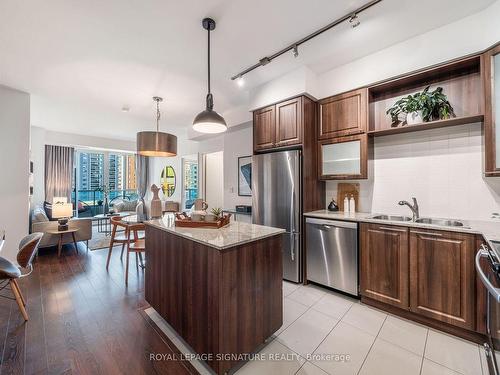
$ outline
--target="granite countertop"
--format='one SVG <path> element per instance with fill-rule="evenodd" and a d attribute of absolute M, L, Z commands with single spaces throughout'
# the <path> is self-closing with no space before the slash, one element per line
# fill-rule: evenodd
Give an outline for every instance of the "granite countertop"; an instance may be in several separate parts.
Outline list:
<path fill-rule="evenodd" d="M 217 249 L 221 250 L 280 234 L 286 230 L 277 228 L 235 221 L 224 227 L 219 229 L 209 228 L 196 228 L 176 227 L 173 219 L 165 216 L 164 218 L 147 221 L 146 224 L 194 241 Z"/>
<path fill-rule="evenodd" d="M 433 229 L 465 233 L 481 234 L 486 241 L 500 241 L 500 220 L 483 221 L 477 220 L 470 220 L 456 219 L 462 222 L 465 225 L 461 227 L 454 227 L 433 225 L 429 224 L 417 223 L 410 221 L 409 222 L 373 219 L 371 217 L 378 214 L 376 213 L 367 213 L 357 212 L 353 213 L 333 212 L 326 210 L 320 210 L 304 213 L 304 216 L 334 220 L 361 222 L 412 227 Z"/>

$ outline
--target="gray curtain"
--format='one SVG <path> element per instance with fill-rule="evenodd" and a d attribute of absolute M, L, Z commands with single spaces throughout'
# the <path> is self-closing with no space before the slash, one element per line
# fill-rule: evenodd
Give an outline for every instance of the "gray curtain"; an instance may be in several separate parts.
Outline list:
<path fill-rule="evenodd" d="M 53 197 L 67 197 L 69 202 L 71 202 L 71 198 L 74 167 L 74 148 L 61 146 L 45 145 L 45 200 L 50 203 L 52 203 Z"/>
<path fill-rule="evenodd" d="M 146 195 L 148 190 L 149 168 L 149 157 L 140 155 L 136 154 L 136 170 L 137 190 L 139 198 L 139 203 L 137 213 L 140 219 L 146 219 L 146 205 L 144 199 Z"/>

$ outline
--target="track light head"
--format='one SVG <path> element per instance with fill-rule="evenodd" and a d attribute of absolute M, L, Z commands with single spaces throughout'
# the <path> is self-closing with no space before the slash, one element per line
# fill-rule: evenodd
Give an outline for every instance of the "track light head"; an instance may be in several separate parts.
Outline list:
<path fill-rule="evenodd" d="M 360 25 L 360 21 L 356 13 L 353 13 L 349 19 L 349 23 L 351 27 L 351 28 L 355 28 Z"/>
<path fill-rule="evenodd" d="M 239 87 L 243 87 L 245 83 L 245 82 L 242 75 L 239 75 L 236 79 L 236 83 L 238 86 Z"/>
<path fill-rule="evenodd" d="M 296 43 L 293 47 L 292 51 L 293 53 L 293 55 L 296 59 L 299 55 L 299 53 L 297 44 Z"/>

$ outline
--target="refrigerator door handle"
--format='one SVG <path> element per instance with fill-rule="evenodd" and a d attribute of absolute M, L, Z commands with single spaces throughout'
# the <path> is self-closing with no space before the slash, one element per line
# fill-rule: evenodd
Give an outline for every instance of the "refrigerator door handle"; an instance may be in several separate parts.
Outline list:
<path fill-rule="evenodd" d="M 298 243 L 299 238 L 299 233 L 292 233 L 292 237 L 293 237 L 291 246 L 290 247 L 290 256 L 292 261 L 294 262 L 295 260 L 295 254 L 297 249 L 299 248 Z"/>

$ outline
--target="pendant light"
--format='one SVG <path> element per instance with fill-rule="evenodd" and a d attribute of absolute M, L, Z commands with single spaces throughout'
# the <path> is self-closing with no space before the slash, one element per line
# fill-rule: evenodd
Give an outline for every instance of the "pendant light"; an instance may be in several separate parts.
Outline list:
<path fill-rule="evenodd" d="M 211 93 L 210 76 L 210 31 L 214 31 L 216 24 L 214 20 L 210 18 L 205 18 L 202 22 L 203 28 L 208 31 L 208 92 L 206 98 L 206 109 L 198 114 L 193 121 L 193 129 L 198 132 L 205 133 L 220 133 L 227 130 L 227 126 L 223 117 L 215 111 L 213 109 L 213 97 Z"/>
<path fill-rule="evenodd" d="M 161 132 L 159 130 L 160 113 L 159 104 L 164 99 L 155 96 L 153 99 L 156 103 L 156 131 L 143 131 L 137 133 L 137 153 L 140 155 L 146 156 L 169 157 L 177 155 L 177 137 L 172 134 Z"/>

